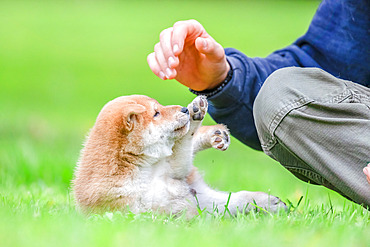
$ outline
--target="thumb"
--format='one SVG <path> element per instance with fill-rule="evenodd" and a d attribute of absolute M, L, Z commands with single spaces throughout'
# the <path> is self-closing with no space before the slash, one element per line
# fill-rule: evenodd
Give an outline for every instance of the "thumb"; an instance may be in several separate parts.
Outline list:
<path fill-rule="evenodd" d="M 224 56 L 224 51 L 223 47 L 219 44 L 213 39 L 209 37 L 207 38 L 198 37 L 195 41 L 195 46 L 197 50 L 201 53 L 202 53 L 211 59 L 222 59 Z"/>

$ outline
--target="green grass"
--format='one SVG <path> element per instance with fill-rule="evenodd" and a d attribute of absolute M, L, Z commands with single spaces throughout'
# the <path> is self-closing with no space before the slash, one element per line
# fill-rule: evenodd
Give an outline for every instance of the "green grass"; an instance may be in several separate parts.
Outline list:
<path fill-rule="evenodd" d="M 0 246 L 187 246 L 191 245 L 204 246 L 368 246 L 370 242 L 369 212 L 322 187 L 309 185 L 299 181 L 277 163 L 262 153 L 254 151 L 232 139 L 232 144 L 227 152 L 206 151 L 196 156 L 195 163 L 204 172 L 206 181 L 214 187 L 226 191 L 251 190 L 265 191 L 291 202 L 290 212 L 274 215 L 253 213 L 230 219 L 215 215 L 207 218 L 204 214 L 190 221 L 148 213 L 138 215 L 115 212 L 102 215 L 84 216 L 75 210 L 73 200 L 69 190 L 74 168 L 84 137 L 102 106 L 108 101 L 120 95 L 135 94 L 145 94 L 157 99 L 160 103 L 186 105 L 194 96 L 176 82 L 164 82 L 153 76 L 146 63 L 146 56 L 152 51 L 161 30 L 178 20 L 194 18 L 200 21 L 212 36 L 225 47 L 234 47 L 251 56 L 264 56 L 289 44 L 305 32 L 318 4 L 316 1 L 233 1 L 229 2 L 215 1 L 167 1 L 130 2 L 118 1 L 1 1 L 0 7 Z M 208 117 L 205 123 L 212 124 L 212 120 Z"/>

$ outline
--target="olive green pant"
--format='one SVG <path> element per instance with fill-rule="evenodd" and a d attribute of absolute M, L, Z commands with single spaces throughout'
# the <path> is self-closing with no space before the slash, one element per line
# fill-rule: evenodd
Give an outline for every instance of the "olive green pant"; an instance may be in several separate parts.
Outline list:
<path fill-rule="evenodd" d="M 336 78 L 321 69 L 313 68 L 301 68 L 291 67 L 275 71 L 264 83 L 255 101 L 254 108 L 254 114 L 256 126 L 263 150 L 267 154 L 278 161 L 294 175 L 304 181 L 325 186 L 366 207 L 370 207 L 370 187 L 362 170 L 370 160 L 370 89 L 352 82 Z"/>

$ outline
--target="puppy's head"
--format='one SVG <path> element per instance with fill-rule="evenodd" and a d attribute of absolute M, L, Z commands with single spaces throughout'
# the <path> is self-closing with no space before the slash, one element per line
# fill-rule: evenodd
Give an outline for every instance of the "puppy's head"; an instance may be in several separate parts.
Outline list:
<path fill-rule="evenodd" d="M 162 106 L 157 101 L 146 96 L 136 95 L 131 96 L 122 96 L 111 101 L 105 105 L 99 114 L 90 137 L 95 136 L 95 138 L 99 138 L 109 145 L 114 145 L 125 153 L 130 153 L 136 155 L 143 155 L 158 158 L 171 155 L 173 146 L 175 141 L 185 135 L 189 129 L 189 114 L 187 108 L 179 106 Z"/>

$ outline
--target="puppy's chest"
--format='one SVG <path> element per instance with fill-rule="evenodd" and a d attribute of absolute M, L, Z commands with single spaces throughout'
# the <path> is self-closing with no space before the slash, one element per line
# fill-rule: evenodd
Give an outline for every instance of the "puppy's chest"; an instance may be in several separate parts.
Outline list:
<path fill-rule="evenodd" d="M 188 187 L 185 178 L 181 179 L 173 178 L 172 169 L 169 163 L 165 161 L 162 161 L 157 164 L 149 169 L 143 172 L 143 183 L 147 183 L 147 193 L 153 195 L 153 197 L 160 196 L 167 196 L 176 195 Z"/>
<path fill-rule="evenodd" d="M 141 168 L 134 178 L 123 185 L 121 192 L 127 194 L 135 195 L 135 204 L 140 208 L 151 208 L 159 206 L 163 206 L 170 203 L 177 198 L 186 197 L 189 193 L 189 187 L 185 179 L 175 179 L 171 177 L 171 169 L 168 163 L 163 162 L 150 167 Z"/>

